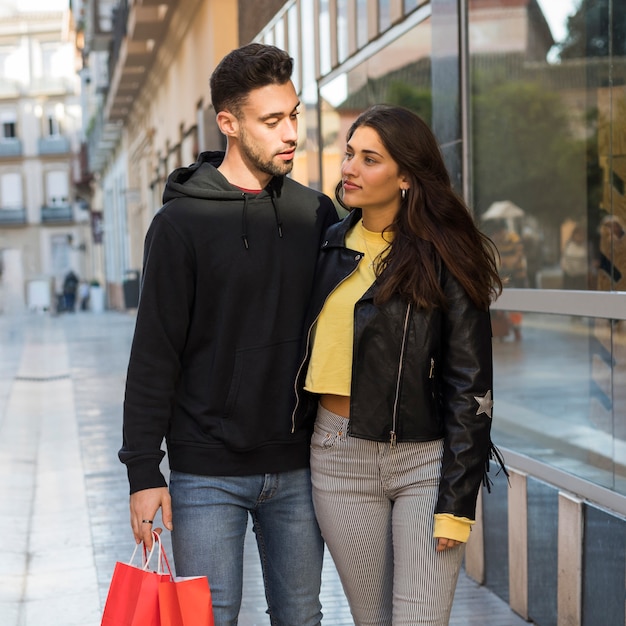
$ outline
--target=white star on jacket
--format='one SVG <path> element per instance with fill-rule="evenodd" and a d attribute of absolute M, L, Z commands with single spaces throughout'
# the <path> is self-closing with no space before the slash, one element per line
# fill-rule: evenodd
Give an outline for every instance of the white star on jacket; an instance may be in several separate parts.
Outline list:
<path fill-rule="evenodd" d="M 490 389 L 483 397 L 475 396 L 474 398 L 477 402 L 479 406 L 476 412 L 476 416 L 484 413 L 491 419 L 492 417 L 492 408 L 493 406 L 492 393 Z"/>

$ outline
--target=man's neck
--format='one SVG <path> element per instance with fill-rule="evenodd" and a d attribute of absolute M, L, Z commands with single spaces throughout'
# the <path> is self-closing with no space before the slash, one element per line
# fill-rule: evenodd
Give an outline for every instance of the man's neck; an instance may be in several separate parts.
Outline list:
<path fill-rule="evenodd" d="M 239 154 L 235 151 L 227 149 L 224 159 L 217 169 L 231 184 L 237 187 L 245 189 L 264 189 L 268 184 L 272 178 L 272 176 L 263 172 L 250 170 L 246 163 L 242 160 Z"/>

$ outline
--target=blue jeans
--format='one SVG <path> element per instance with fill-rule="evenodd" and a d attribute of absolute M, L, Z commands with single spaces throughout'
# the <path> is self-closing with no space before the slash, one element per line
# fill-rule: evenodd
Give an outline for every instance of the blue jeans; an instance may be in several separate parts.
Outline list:
<path fill-rule="evenodd" d="M 201 476 L 172 471 L 170 477 L 174 528 L 171 539 L 177 576 L 207 575 L 211 589 L 215 626 L 236 626 L 242 597 L 244 541 L 249 513 L 252 517 L 262 568 L 271 626 L 318 626 L 322 616 L 319 598 L 323 555 L 323 543 L 312 506 L 310 472 L 307 468 L 283 473 L 235 477 Z"/>

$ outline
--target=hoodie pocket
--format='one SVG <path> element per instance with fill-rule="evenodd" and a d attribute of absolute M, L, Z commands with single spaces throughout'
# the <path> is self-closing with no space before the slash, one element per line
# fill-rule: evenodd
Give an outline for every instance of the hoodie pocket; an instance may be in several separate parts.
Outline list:
<path fill-rule="evenodd" d="M 258 447 L 264 443 L 289 438 L 291 429 L 291 416 L 295 403 L 294 382 L 298 362 L 299 340 L 291 340 L 252 348 L 237 350 L 231 382 L 225 406 L 224 417 L 221 424 L 224 442 L 231 448 L 244 450 Z"/>

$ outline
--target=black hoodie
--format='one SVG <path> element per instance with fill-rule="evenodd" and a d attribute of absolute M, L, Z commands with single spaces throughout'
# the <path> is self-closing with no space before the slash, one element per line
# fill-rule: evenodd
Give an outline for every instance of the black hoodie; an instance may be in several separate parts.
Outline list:
<path fill-rule="evenodd" d="M 295 424 L 293 416 L 295 401 L 294 383 L 302 344 L 303 322 L 311 291 L 317 254 L 326 228 L 338 219 L 331 199 L 288 178 L 276 177 L 258 194 L 246 193 L 232 186 L 216 168 L 223 160 L 223 152 L 206 152 L 190 167 L 177 169 L 169 176 L 164 195 L 164 206 L 156 214 L 146 236 L 140 301 L 128 369 L 124 407 L 123 446 L 118 454 L 128 470 L 131 492 L 166 485 L 158 466 L 163 457 L 162 442 L 166 437 L 170 469 L 201 475 L 246 475 L 286 471 L 307 466 L 309 424 Z"/>

